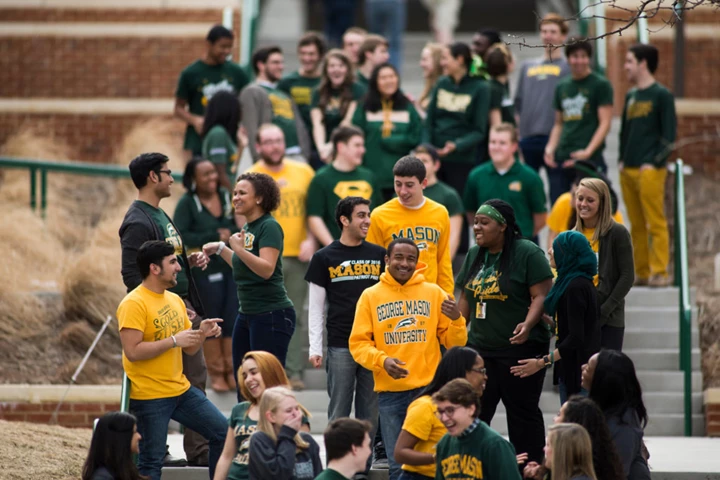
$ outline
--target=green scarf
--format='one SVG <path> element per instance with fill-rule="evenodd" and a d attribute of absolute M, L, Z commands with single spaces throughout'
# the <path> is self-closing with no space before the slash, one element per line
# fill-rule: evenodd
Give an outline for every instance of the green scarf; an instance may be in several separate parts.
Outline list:
<path fill-rule="evenodd" d="M 544 309 L 547 314 L 554 316 L 557 310 L 558 302 L 573 279 L 580 277 L 585 277 L 592 281 L 598 267 L 598 260 L 587 239 L 584 235 L 576 231 L 566 231 L 559 234 L 553 242 L 553 253 L 557 270 L 557 278 L 544 302 Z"/>

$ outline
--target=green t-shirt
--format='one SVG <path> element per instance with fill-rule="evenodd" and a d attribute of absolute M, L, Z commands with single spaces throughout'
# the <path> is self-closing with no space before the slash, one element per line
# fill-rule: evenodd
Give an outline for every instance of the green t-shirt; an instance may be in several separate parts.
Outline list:
<path fill-rule="evenodd" d="M 630 90 L 626 96 L 620 136 L 620 153 L 619 158 L 627 168 L 639 167 L 644 164 L 652 164 L 659 168 L 663 168 L 671 151 L 666 148 L 675 141 L 676 136 L 677 122 L 673 95 L 663 86 L 656 82 L 644 90 L 634 89 Z"/>
<path fill-rule="evenodd" d="M 241 314 L 258 314 L 293 307 L 292 303 L 288 297 L 284 284 L 282 265 L 283 244 L 284 234 L 280 225 L 269 212 L 254 221 L 246 223 L 243 229 L 245 233 L 245 249 L 254 255 L 259 256 L 260 249 L 267 247 L 277 249 L 279 254 L 274 271 L 271 277 L 266 280 L 255 273 L 240 260 L 235 253 L 232 257 L 233 273 L 237 286 Z"/>
<path fill-rule="evenodd" d="M 461 198 L 457 191 L 448 185 L 441 181 L 436 181 L 438 182 L 425 188 L 423 195 L 443 205 L 448 211 L 449 216 L 462 215 L 464 211 Z"/>
<path fill-rule="evenodd" d="M 366 92 L 369 87 L 369 79 L 366 77 L 359 71 L 357 71 L 356 78 L 356 83 L 360 85 Z"/>
<path fill-rule="evenodd" d="M 340 200 L 349 196 L 359 196 L 371 201 L 370 209 L 374 208 L 382 204 L 382 198 L 373 173 L 368 169 L 361 166 L 350 172 L 341 172 L 331 164 L 321 168 L 313 178 L 308 189 L 307 202 L 307 216 L 314 216 L 321 217 L 334 239 L 339 239 L 341 231 L 335 220 L 335 211 L 337 204 Z"/>
<path fill-rule="evenodd" d="M 314 479 L 316 480 L 349 480 L 340 473 L 330 468 L 327 468 Z"/>
<path fill-rule="evenodd" d="M 236 233 L 238 229 L 234 221 L 232 205 L 229 192 L 221 187 L 218 192 L 221 202 L 222 212 L 220 216 L 216 217 L 206 208 L 195 194 L 185 193 L 179 200 L 174 213 L 173 220 L 178 230 L 183 232 L 183 237 L 188 253 L 200 251 L 205 243 L 219 241 L 218 229 L 222 228 L 227 229 L 232 233 Z M 232 271 L 231 267 L 219 256 L 211 256 L 206 270 L 197 269 L 192 273 L 197 276 L 217 278 L 216 274 L 220 273 L 229 275 Z"/>
<path fill-rule="evenodd" d="M 487 162 L 474 168 L 469 175 L 463 196 L 465 211 L 473 213 L 486 201 L 492 199 L 501 199 L 512 205 L 516 218 L 516 222 L 520 229 L 523 236 L 529 238 L 533 236 L 534 224 L 533 215 L 547 211 L 547 201 L 543 183 L 540 177 L 533 169 L 522 163 L 515 161 L 510 169 L 503 176 L 496 170 L 492 162 Z"/>
<path fill-rule="evenodd" d="M 184 247 L 182 238 L 168 215 L 162 209 L 156 208 L 140 200 L 135 200 L 138 204 L 153 220 L 159 228 L 163 235 L 165 241 L 171 244 L 175 247 L 175 252 L 182 269 L 177 275 L 177 285 L 167 290 L 183 297 L 187 297 L 189 290 L 188 267 L 184 262 L 182 256 Z"/>
<path fill-rule="evenodd" d="M 204 116 L 207 105 L 212 96 L 219 91 L 228 91 L 238 94 L 249 82 L 247 75 L 238 64 L 228 61 L 218 65 L 209 65 L 201 60 L 197 60 L 182 71 L 179 78 L 175 94 L 176 98 L 185 100 L 188 104 L 189 112 L 196 115 Z M 188 125 L 185 132 L 184 148 L 200 155 L 202 147 L 202 142 L 199 135 L 192 126 Z"/>
<path fill-rule="evenodd" d="M 491 105 L 490 109 L 500 109 L 502 122 L 510 123 L 515 126 L 514 103 L 510 93 L 509 83 L 502 83 L 497 80 L 493 79 L 490 81 L 491 91 Z"/>
<path fill-rule="evenodd" d="M 202 148 L 202 157 L 216 164 L 225 166 L 229 178 L 234 178 L 235 174 L 237 159 L 237 146 L 223 126 L 216 125 L 209 130 L 203 139 Z"/>
<path fill-rule="evenodd" d="M 321 77 L 310 77 L 302 76 L 297 70 L 286 76 L 279 81 L 277 88 L 289 94 L 297 105 L 303 120 L 308 130 L 311 131 L 312 125 L 310 113 L 312 102 L 312 93 L 320 83 Z"/>
<path fill-rule="evenodd" d="M 266 83 L 257 83 L 267 91 L 269 99 L 272 105 L 273 114 L 272 123 L 278 126 L 283 132 L 285 137 L 286 149 L 299 146 L 299 142 L 297 128 L 295 113 L 293 106 L 293 100 L 287 93 L 277 88 L 272 87 Z"/>
<path fill-rule="evenodd" d="M 248 480 L 249 476 L 248 470 L 249 448 L 249 436 L 257 430 L 257 421 L 250 419 L 247 413 L 251 405 L 247 400 L 234 406 L 228 419 L 228 426 L 233 429 L 236 449 L 227 476 L 228 480 Z"/>
<path fill-rule="evenodd" d="M 326 133 L 325 142 L 329 141 L 331 135 L 334 129 L 339 126 L 343 119 L 340 109 L 341 102 L 340 95 L 340 91 L 334 90 L 328 104 L 323 112 L 323 116 Z M 352 100 L 357 101 L 363 98 L 366 92 L 366 88 L 361 85 L 356 81 L 352 86 Z M 320 95 L 317 88 L 312 93 L 311 108 L 319 108 Z"/>
<path fill-rule="evenodd" d="M 456 285 L 463 285 L 463 290 L 470 307 L 470 328 L 468 344 L 485 352 L 496 352 L 496 356 L 515 356 L 509 339 L 514 336 L 513 331 L 517 325 L 525 320 L 531 303 L 530 287 L 545 280 L 553 277 L 549 263 L 543 251 L 530 240 L 519 239 L 515 241 L 511 256 L 511 262 L 506 271 L 500 271 L 501 253 L 486 255 L 487 249 L 482 250 L 476 245 L 471 247 L 456 280 Z M 531 331 L 528 342 L 547 343 L 550 338 L 550 330 L 541 320 Z M 509 276 L 506 280 L 502 279 L 503 275 Z M 479 263 L 473 265 L 477 258 Z"/>
<path fill-rule="evenodd" d="M 590 142 L 599 125 L 598 108 L 604 106 L 613 106 L 613 91 L 612 86 L 608 80 L 599 74 L 593 72 L 581 80 L 574 80 L 571 75 L 560 80 L 555 91 L 554 108 L 562 114 L 563 120 L 563 128 L 560 140 L 556 150 L 556 162 L 561 163 L 569 159 L 572 152 L 586 148 Z M 605 146 L 604 141 L 593 154 L 591 159 L 597 166 L 602 164 L 602 154 Z"/>
<path fill-rule="evenodd" d="M 446 434 L 437 445 L 436 454 L 436 473 L 435 480 L 455 479 L 462 480 L 474 479 L 493 480 L 521 480 L 514 447 L 498 433 L 481 421 L 477 421 L 473 425 L 475 429 L 458 437 Z"/>

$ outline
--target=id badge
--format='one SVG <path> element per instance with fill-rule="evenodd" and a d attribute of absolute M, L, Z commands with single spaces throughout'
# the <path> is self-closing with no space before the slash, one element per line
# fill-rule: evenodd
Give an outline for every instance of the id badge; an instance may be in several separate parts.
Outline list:
<path fill-rule="evenodd" d="M 476 313 L 475 315 L 476 319 L 485 319 L 486 317 L 486 313 L 487 303 L 485 302 L 480 302 L 476 304 Z"/>

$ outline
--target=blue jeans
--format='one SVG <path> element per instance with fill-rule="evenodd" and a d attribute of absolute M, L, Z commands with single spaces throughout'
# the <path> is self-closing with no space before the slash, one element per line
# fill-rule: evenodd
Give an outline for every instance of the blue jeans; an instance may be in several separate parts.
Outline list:
<path fill-rule="evenodd" d="M 194 276 L 199 295 L 205 308 L 205 314 L 206 318 L 220 318 L 224 320 L 220 325 L 222 332 L 222 336 L 228 338 L 232 336 L 235 320 L 239 307 L 237 293 L 237 286 L 230 270 L 212 275 L 209 277 L 203 273 L 195 273 Z"/>
<path fill-rule="evenodd" d="M 323 0 L 323 6 L 325 21 L 325 35 L 331 48 L 342 48 L 342 37 L 347 29 L 354 25 L 355 9 L 356 0 Z"/>
<path fill-rule="evenodd" d="M 381 426 L 383 442 L 386 450 L 389 466 L 389 480 L 398 480 L 401 472 L 401 465 L 396 462 L 394 458 L 394 452 L 395 446 L 403 425 L 409 405 L 415 399 L 422 389 L 422 387 L 411 390 L 398 392 L 379 392 L 378 396 L 379 414 Z"/>
<path fill-rule="evenodd" d="M 406 26 L 406 4 L 405 0 L 365 0 L 365 16 L 370 32 L 384 36 L 388 41 L 389 45 L 390 63 L 400 71 L 402 64 L 402 39 Z"/>
<path fill-rule="evenodd" d="M 295 328 L 296 316 L 295 311 L 293 307 L 260 314 L 249 314 L 239 313 L 235 322 L 232 339 L 232 354 L 234 371 L 236 375 L 245 354 L 250 351 L 262 350 L 274 354 L 284 367 L 286 359 L 288 347 Z M 238 398 L 242 401 L 240 397 L 238 391 Z"/>
<path fill-rule="evenodd" d="M 377 429 L 378 413 L 378 396 L 374 389 L 374 381 L 372 372 L 357 364 L 347 348 L 333 347 L 328 347 L 325 365 L 327 376 L 327 389 L 330 400 L 328 407 L 328 417 L 329 421 L 339 418 L 349 416 L 352 408 L 354 395 L 355 414 L 356 418 L 370 421 Z M 372 431 L 370 437 L 375 437 Z"/>
<path fill-rule="evenodd" d="M 160 480 L 163 459 L 165 455 L 168 426 L 168 422 L 172 419 L 200 434 L 209 441 L 209 477 L 213 478 L 216 465 L 223 448 L 228 428 L 226 419 L 218 409 L 195 386 L 179 396 L 150 400 L 130 400 L 130 411 L 137 417 L 137 428 L 142 438 L 139 444 L 140 453 L 138 457 L 138 466 L 140 474 L 148 476 L 153 480 Z"/>
<path fill-rule="evenodd" d="M 569 191 L 574 170 L 568 171 L 559 166 L 554 168 L 548 167 L 544 161 L 544 153 L 549 137 L 545 135 L 537 135 L 524 138 L 520 140 L 519 145 L 522 152 L 525 163 L 539 173 L 541 168 L 545 168 L 548 176 L 550 195 L 550 208 L 559 196 Z"/>

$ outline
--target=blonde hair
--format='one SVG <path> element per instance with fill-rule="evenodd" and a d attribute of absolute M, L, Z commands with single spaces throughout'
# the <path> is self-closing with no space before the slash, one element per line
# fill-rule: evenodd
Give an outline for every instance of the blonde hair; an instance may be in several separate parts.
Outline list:
<path fill-rule="evenodd" d="M 578 188 L 584 187 L 594 192 L 598 197 L 599 202 L 597 215 L 598 219 L 592 241 L 596 242 L 610 230 L 615 223 L 612 217 L 612 211 L 610 191 L 607 185 L 603 180 L 596 178 L 584 178 L 578 183 Z M 583 234 L 585 226 L 581 216 L 577 215 L 575 230 Z"/>
<path fill-rule="evenodd" d="M 433 69 L 430 74 L 425 80 L 425 85 L 423 91 L 418 100 L 419 104 L 424 108 L 426 108 L 430 100 L 430 96 L 433 88 L 442 74 L 442 68 L 440 64 L 440 60 L 442 56 L 444 45 L 437 43 L 429 42 L 424 46 L 423 50 L 427 49 L 430 51 L 433 64 Z"/>
<path fill-rule="evenodd" d="M 490 128 L 491 132 L 503 133 L 506 132 L 510 134 L 511 142 L 514 143 L 518 143 L 518 135 L 517 130 L 515 126 L 507 122 L 502 122 L 502 123 L 495 125 Z"/>
<path fill-rule="evenodd" d="M 545 24 L 554 24 L 558 26 L 562 35 L 567 35 L 569 31 L 568 23 L 565 18 L 560 15 L 556 13 L 547 13 L 540 22 L 539 25 L 541 27 Z"/>
<path fill-rule="evenodd" d="M 282 386 L 276 386 L 265 390 L 261 397 L 259 405 L 259 418 L 257 431 L 261 431 L 268 435 L 272 439 L 274 443 L 277 443 L 277 436 L 273 424 L 268 420 L 266 412 L 275 412 L 282 401 L 286 398 L 292 398 L 297 400 L 293 391 L 286 387 Z M 294 437 L 295 444 L 298 448 L 305 449 L 309 448 L 309 443 L 302 439 L 299 430 Z M 304 408 L 298 404 L 302 412 Z"/>
<path fill-rule="evenodd" d="M 551 468 L 552 474 L 552 480 L 570 480 L 575 476 L 584 475 L 593 480 L 598 480 L 593 466 L 592 445 L 589 434 L 582 425 L 571 423 L 561 423 L 553 425 L 548 428 L 548 442 L 552 448 Z"/>

